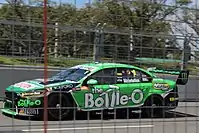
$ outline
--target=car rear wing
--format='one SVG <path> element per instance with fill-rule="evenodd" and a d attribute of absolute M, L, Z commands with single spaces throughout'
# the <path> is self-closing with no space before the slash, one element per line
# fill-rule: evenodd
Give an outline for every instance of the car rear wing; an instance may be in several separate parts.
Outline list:
<path fill-rule="evenodd" d="M 167 74 L 174 75 L 178 75 L 178 77 L 176 81 L 176 84 L 180 85 L 184 85 L 187 84 L 189 75 L 189 70 L 180 70 L 166 69 L 167 70 L 162 69 L 158 69 L 155 67 L 150 68 L 146 69 L 150 72 L 155 73 Z"/>

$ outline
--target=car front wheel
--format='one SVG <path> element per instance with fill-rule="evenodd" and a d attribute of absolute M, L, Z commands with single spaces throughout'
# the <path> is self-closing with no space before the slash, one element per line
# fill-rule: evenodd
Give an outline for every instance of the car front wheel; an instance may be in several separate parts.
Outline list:
<path fill-rule="evenodd" d="M 48 108 L 49 117 L 52 118 L 50 119 L 56 120 L 71 119 L 73 115 L 73 108 L 74 110 L 72 102 L 66 95 L 60 94 L 51 94 L 53 95 L 49 96 L 48 105 L 49 110 Z"/>

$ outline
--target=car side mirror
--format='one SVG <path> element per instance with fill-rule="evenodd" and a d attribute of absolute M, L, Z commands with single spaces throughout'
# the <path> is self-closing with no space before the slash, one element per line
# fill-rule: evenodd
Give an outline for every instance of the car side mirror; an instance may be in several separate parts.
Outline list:
<path fill-rule="evenodd" d="M 91 79 L 87 81 L 87 84 L 90 85 L 95 85 L 99 82 L 98 81 L 94 79 Z"/>

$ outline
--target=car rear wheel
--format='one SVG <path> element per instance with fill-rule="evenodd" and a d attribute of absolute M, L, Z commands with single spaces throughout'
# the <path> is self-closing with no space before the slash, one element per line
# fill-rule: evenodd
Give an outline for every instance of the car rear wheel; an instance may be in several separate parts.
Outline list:
<path fill-rule="evenodd" d="M 157 97 L 153 97 L 155 98 L 151 98 L 146 101 L 142 110 L 142 116 L 146 117 L 155 118 L 161 118 L 165 116 L 165 112 L 164 110 L 162 101 Z"/>
<path fill-rule="evenodd" d="M 48 111 L 50 119 L 56 120 L 71 119 L 73 115 L 73 106 L 72 102 L 66 95 L 60 94 L 51 94 L 53 95 L 49 96 L 48 105 L 49 110 Z"/>

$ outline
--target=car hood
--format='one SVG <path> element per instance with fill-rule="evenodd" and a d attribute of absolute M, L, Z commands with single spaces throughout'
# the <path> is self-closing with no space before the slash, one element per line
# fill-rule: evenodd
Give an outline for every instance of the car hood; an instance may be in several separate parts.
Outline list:
<path fill-rule="evenodd" d="M 45 81 L 44 79 L 38 79 L 28 80 L 16 83 L 12 85 L 7 88 L 6 87 L 6 91 L 22 92 L 26 92 L 34 90 L 41 90 L 45 88 L 43 87 L 49 87 L 60 86 L 68 84 L 78 84 L 78 82 L 70 81 L 66 80 L 50 79 L 50 78 Z"/>

